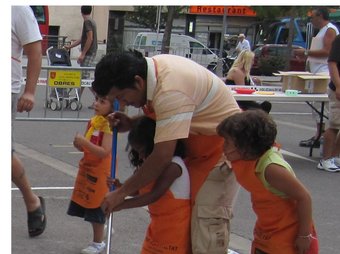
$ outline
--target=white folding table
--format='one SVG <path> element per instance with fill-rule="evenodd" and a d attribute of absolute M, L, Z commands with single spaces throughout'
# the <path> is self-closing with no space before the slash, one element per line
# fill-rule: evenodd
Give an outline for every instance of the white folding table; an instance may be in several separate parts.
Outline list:
<path fill-rule="evenodd" d="M 325 103 L 329 101 L 327 94 L 299 94 L 295 96 L 289 96 L 282 92 L 281 91 L 281 87 L 263 86 L 236 86 L 232 85 L 232 86 L 228 85 L 231 89 L 233 93 L 234 97 L 238 101 L 270 101 L 293 102 L 306 102 L 315 112 L 319 114 L 320 118 L 320 125 L 322 126 L 325 117 L 324 112 Z M 236 88 L 242 88 L 253 89 L 259 92 L 264 91 L 268 92 L 272 92 L 274 94 L 259 94 L 256 92 L 252 94 L 240 94 L 235 91 Z M 312 102 L 321 102 L 321 109 L 320 111 L 313 106 Z M 321 135 L 321 131 L 316 139 L 315 138 L 314 144 L 319 141 Z M 309 156 L 312 156 L 313 150 L 314 145 L 310 147 Z"/>

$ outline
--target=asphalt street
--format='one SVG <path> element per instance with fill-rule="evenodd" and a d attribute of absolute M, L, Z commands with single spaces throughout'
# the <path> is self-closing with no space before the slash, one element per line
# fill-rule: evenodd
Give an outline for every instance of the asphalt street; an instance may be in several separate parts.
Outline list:
<path fill-rule="evenodd" d="M 12 206 L 11 215 L 11 253 L 15 254 L 66 253 L 77 253 L 91 241 L 91 229 L 89 225 L 80 219 L 66 215 L 79 160 L 82 155 L 72 145 L 73 138 L 76 132 L 83 132 L 86 124 L 81 119 L 87 119 L 92 115 L 92 111 L 86 107 L 91 104 L 91 95 L 87 88 L 82 99 L 83 107 L 79 112 L 66 109 L 61 117 L 73 120 L 65 122 L 40 120 L 17 121 L 14 132 L 17 152 L 23 161 L 32 186 L 36 193 L 44 197 L 46 201 L 48 222 L 46 231 L 39 237 L 32 239 L 27 236 L 26 213 L 20 192 L 12 184 L 11 197 Z M 319 238 L 321 254 L 334 254 L 340 251 L 340 222 L 338 218 L 340 203 L 337 193 L 340 193 L 339 180 L 340 174 L 321 171 L 316 168 L 317 163 L 320 158 L 319 149 L 314 149 L 313 156 L 309 157 L 309 150 L 298 146 L 299 140 L 311 137 L 314 133 L 314 124 L 311 115 L 311 109 L 304 103 L 286 103 L 274 102 L 271 114 L 278 124 L 278 141 L 282 146 L 284 156 L 293 167 L 297 176 L 306 186 L 310 190 L 313 201 L 313 214 Z M 135 254 L 139 252 L 149 220 L 148 212 L 144 207 L 122 211 L 114 214 L 113 225 L 115 232 L 112 237 L 112 244 L 111 253 L 121 254 Z M 241 189 L 235 207 L 231 230 L 232 231 L 230 248 L 241 254 L 249 253 L 250 244 L 255 217 L 252 211 L 248 193 Z M 117 176 L 124 181 L 132 172 L 126 154 L 126 135 L 120 133 L 118 141 L 118 169 Z M 54 117 L 61 113 L 44 109 L 45 87 L 41 85 L 37 92 L 37 105 L 28 118 L 38 118 L 46 113 L 48 117 Z M 134 109 L 129 109 L 128 114 L 135 114 L 139 112 Z M 27 118 L 27 114 L 19 114 L 17 118 Z"/>

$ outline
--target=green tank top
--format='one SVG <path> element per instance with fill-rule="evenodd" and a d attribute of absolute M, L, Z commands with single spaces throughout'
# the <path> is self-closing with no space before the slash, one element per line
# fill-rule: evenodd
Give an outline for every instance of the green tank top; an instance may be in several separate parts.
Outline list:
<path fill-rule="evenodd" d="M 287 198 L 286 194 L 285 194 L 271 186 L 266 180 L 265 177 L 265 171 L 268 165 L 272 164 L 273 163 L 281 166 L 291 173 L 291 174 L 295 176 L 295 174 L 291 166 L 284 159 L 281 154 L 276 147 L 272 147 L 272 148 L 268 150 L 265 154 L 261 156 L 257 163 L 255 170 L 256 175 L 257 175 L 263 184 L 264 184 L 265 188 L 275 195 L 276 195 L 283 198 Z"/>

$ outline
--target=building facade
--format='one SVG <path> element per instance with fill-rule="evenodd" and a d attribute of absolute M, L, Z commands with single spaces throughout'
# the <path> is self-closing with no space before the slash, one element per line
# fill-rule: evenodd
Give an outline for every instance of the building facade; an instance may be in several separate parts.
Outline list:
<path fill-rule="evenodd" d="M 228 6 L 225 10 L 224 6 L 188 6 L 176 17 L 173 23 L 173 33 L 180 33 L 189 35 L 197 39 L 210 48 L 220 49 L 221 36 L 226 34 L 235 35 L 242 33 L 246 34 L 248 40 L 252 42 L 254 37 L 255 29 L 252 24 L 256 24 L 256 15 L 248 6 Z M 134 6 L 93 6 L 92 16 L 97 24 L 97 36 L 100 47 L 98 53 L 99 57 L 109 51 L 122 50 L 127 49 L 133 42 L 138 32 L 147 31 L 152 31 L 148 28 L 142 27 L 138 24 L 130 22 L 126 19 L 126 14 L 135 10 Z M 49 6 L 50 18 L 50 34 L 61 36 L 66 36 L 66 41 L 71 41 L 80 38 L 83 20 L 80 11 L 80 6 Z M 223 31 L 223 16 L 226 11 L 226 24 L 225 31 Z M 72 52 L 71 56 L 79 54 L 78 52 Z"/>

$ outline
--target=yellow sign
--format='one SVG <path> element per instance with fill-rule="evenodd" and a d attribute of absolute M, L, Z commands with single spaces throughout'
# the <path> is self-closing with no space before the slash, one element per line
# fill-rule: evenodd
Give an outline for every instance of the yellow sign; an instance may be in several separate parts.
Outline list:
<path fill-rule="evenodd" d="M 81 84 L 81 71 L 75 71 L 55 70 L 49 70 L 48 76 L 49 74 L 48 84 L 50 87 L 67 88 L 80 88 Z"/>

